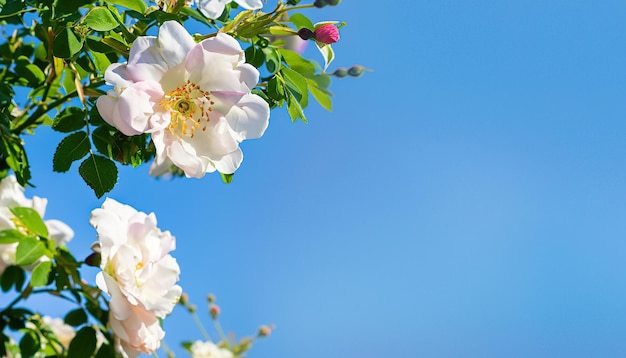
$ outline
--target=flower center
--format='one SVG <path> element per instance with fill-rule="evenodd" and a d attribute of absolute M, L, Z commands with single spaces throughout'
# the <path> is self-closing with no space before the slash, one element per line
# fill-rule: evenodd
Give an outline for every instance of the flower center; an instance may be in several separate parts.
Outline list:
<path fill-rule="evenodd" d="M 213 110 L 211 106 L 215 104 L 210 97 L 210 92 L 201 90 L 199 86 L 193 83 L 188 80 L 185 84 L 174 89 L 166 95 L 161 103 L 170 113 L 171 118 L 168 128 L 170 133 L 179 137 L 187 136 L 193 138 L 195 131 L 199 129 L 205 132 L 207 122 L 209 122 L 209 113 Z"/>

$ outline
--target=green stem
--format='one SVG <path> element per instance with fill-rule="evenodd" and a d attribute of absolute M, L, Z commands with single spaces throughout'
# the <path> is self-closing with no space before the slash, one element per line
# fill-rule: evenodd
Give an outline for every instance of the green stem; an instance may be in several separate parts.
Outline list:
<path fill-rule="evenodd" d="M 314 4 L 307 4 L 305 5 L 299 5 L 290 7 L 286 7 L 276 12 L 278 14 L 289 11 L 296 10 L 306 9 L 315 7 Z"/>
<path fill-rule="evenodd" d="M 190 312 L 195 323 L 198 327 L 201 332 L 201 333 L 206 340 L 210 342 L 212 341 L 208 333 L 203 325 L 200 320 L 196 312 L 194 311 L 195 312 Z"/>
<path fill-rule="evenodd" d="M 224 341 L 229 342 L 218 320 L 216 319 L 213 320 L 215 328 L 219 335 Z"/>

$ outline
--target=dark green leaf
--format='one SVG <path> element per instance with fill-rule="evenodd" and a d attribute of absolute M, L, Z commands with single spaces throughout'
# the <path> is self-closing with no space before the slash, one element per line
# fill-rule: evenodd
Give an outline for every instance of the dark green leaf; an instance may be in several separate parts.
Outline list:
<path fill-rule="evenodd" d="M 81 325 L 87 322 L 87 318 L 88 318 L 85 312 L 82 308 L 80 308 L 71 311 L 67 313 L 64 319 L 64 322 L 69 325 L 76 327 Z"/>
<path fill-rule="evenodd" d="M 15 229 L 5 229 L 0 231 L 0 244 L 8 244 L 18 242 L 24 238 L 26 237 L 19 231 Z"/>
<path fill-rule="evenodd" d="M 41 237 L 48 238 L 48 231 L 46 225 L 37 211 L 31 208 L 23 207 L 15 207 L 9 209 L 21 222 L 29 231 Z"/>
<path fill-rule="evenodd" d="M 96 333 L 94 329 L 89 326 L 87 326 L 80 329 L 70 343 L 67 358 L 80 358 L 91 357 L 95 351 L 97 342 Z"/>
<path fill-rule="evenodd" d="M 49 275 L 51 271 L 52 265 L 52 261 L 42 261 L 33 269 L 31 277 L 31 286 L 36 287 L 46 286 L 49 281 Z"/>
<path fill-rule="evenodd" d="M 262 50 L 253 45 L 249 47 L 245 50 L 245 52 L 246 62 L 252 65 L 257 68 L 261 67 L 263 64 L 265 60 L 265 56 Z"/>
<path fill-rule="evenodd" d="M 55 118 L 52 125 L 52 129 L 56 131 L 65 133 L 72 132 L 78 130 L 82 128 L 86 125 L 85 115 L 85 111 L 80 108 L 76 107 L 67 107 Z"/>
<path fill-rule="evenodd" d="M 113 16 L 108 8 L 101 6 L 92 8 L 83 19 L 83 23 L 88 27 L 96 31 L 108 31 L 114 29 L 119 25 Z"/>
<path fill-rule="evenodd" d="M 314 24 L 305 16 L 299 13 L 298 13 L 291 15 L 289 19 L 298 29 L 305 28 L 312 30 L 314 29 Z"/>
<path fill-rule="evenodd" d="M 79 172 L 84 180 L 94 191 L 97 197 L 99 198 L 107 192 L 113 189 L 117 181 L 118 172 L 115 164 L 109 159 L 102 156 L 92 154 L 82 162 L 79 168 Z"/>
<path fill-rule="evenodd" d="M 20 341 L 19 346 L 22 357 L 30 357 L 39 351 L 40 345 L 40 341 L 38 336 L 35 332 L 28 330 L 24 335 Z"/>
<path fill-rule="evenodd" d="M 64 29 L 55 37 L 53 47 L 53 53 L 56 57 L 68 59 L 72 57 L 80 51 L 82 47 L 83 43 L 83 39 L 76 36 L 76 35 L 70 27 Z"/>
<path fill-rule="evenodd" d="M 60 142 L 53 157 L 53 170 L 56 172 L 65 172 L 69 170 L 73 162 L 82 158 L 89 153 L 90 145 L 87 133 L 83 131 L 81 131 L 69 135 Z"/>
<path fill-rule="evenodd" d="M 266 66 L 267 70 L 272 74 L 273 74 L 279 71 L 281 67 L 281 58 L 279 54 L 275 48 L 267 47 L 262 49 L 265 56 Z"/>
<path fill-rule="evenodd" d="M 1 289 L 5 292 L 9 291 L 12 286 L 16 286 L 15 287 L 17 291 L 21 291 L 23 285 L 25 281 L 25 273 L 22 268 L 17 266 L 12 265 L 7 267 L 0 277 L 1 278 L 0 283 Z"/>
<path fill-rule="evenodd" d="M 72 1 L 64 0 L 59 0 L 54 2 L 55 4 L 55 11 L 57 16 L 64 14 L 70 14 L 77 13 L 79 8 L 88 4 L 95 2 L 95 0 L 70 0 Z"/>
<path fill-rule="evenodd" d="M 33 264 L 35 262 L 44 255 L 47 251 L 43 242 L 31 237 L 27 237 L 18 244 L 16 251 L 16 264 L 21 266 Z"/>
<path fill-rule="evenodd" d="M 95 358 L 115 358 L 116 356 L 114 348 L 109 344 L 102 344 L 95 356 Z"/>

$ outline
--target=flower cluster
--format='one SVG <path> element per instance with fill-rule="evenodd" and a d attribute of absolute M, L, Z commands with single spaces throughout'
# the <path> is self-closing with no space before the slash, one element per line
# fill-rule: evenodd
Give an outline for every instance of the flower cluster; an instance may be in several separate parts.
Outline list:
<path fill-rule="evenodd" d="M 195 341 L 189 349 L 191 354 L 192 358 L 233 358 L 234 356 L 232 352 L 227 349 L 220 347 L 211 342 Z"/>
<path fill-rule="evenodd" d="M 31 199 L 26 198 L 24 194 L 24 188 L 17 181 L 16 177 L 12 175 L 5 178 L 0 181 L 0 230 L 7 229 L 12 229 L 25 230 L 16 219 L 15 215 L 10 210 L 16 207 L 25 207 L 34 209 L 42 218 L 44 216 L 47 204 L 47 199 L 35 196 Z M 48 238 L 52 239 L 56 242 L 57 246 L 66 244 L 73 238 L 74 234 L 73 230 L 66 224 L 58 220 L 46 220 L 45 224 L 48 231 Z M 18 243 L 12 243 L 8 244 L 0 244 L 0 276 L 7 267 L 16 263 L 15 255 Z M 48 258 L 44 256 L 39 260 L 45 260 Z"/>
<path fill-rule="evenodd" d="M 109 323 L 117 338 L 116 348 L 125 358 L 134 357 L 142 353 L 151 353 L 158 349 L 165 334 L 160 325 L 159 318 L 163 318 L 170 313 L 180 297 L 183 289 L 175 284 L 179 278 L 180 270 L 176 260 L 168 253 L 175 249 L 175 239 L 168 231 L 164 232 L 157 228 L 157 222 L 154 214 L 146 214 L 112 199 L 106 199 L 101 208 L 93 210 L 89 223 L 97 229 L 99 242 L 97 248 L 101 256 L 101 267 L 103 271 L 97 274 L 96 281 L 99 288 L 110 295 Z"/>
<path fill-rule="evenodd" d="M 158 175 L 165 173 L 174 165 L 182 170 L 187 177 L 202 177 L 208 172 L 234 173 L 244 158 L 238 144 L 246 139 L 261 137 L 268 125 L 269 115 L 269 106 L 260 96 L 249 93 L 258 83 L 259 73 L 255 67 L 245 62 L 245 56 L 238 42 L 228 35 L 221 33 L 196 44 L 190 34 L 176 21 L 167 21 L 159 29 L 158 37 L 143 36 L 136 39 L 131 48 L 128 63 L 111 65 L 106 71 L 105 80 L 115 88 L 106 95 L 99 98 L 97 106 L 103 118 L 127 136 L 150 132 L 156 149 L 156 157 L 151 168 L 151 174 Z"/>

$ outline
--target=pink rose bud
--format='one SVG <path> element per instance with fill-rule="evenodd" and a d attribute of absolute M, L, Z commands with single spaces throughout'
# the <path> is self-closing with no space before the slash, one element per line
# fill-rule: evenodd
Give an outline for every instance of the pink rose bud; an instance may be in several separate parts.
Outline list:
<path fill-rule="evenodd" d="M 259 328 L 258 335 L 260 337 L 267 337 L 271 334 L 272 328 L 268 326 L 262 326 Z"/>
<path fill-rule="evenodd" d="M 314 37 L 316 40 L 325 44 L 331 44 L 336 42 L 340 39 L 339 33 L 337 27 L 332 24 L 325 24 L 315 29 L 314 33 Z"/>
<path fill-rule="evenodd" d="M 215 319 L 220 313 L 220 308 L 216 305 L 212 304 L 210 307 L 210 314 L 213 319 Z"/>

